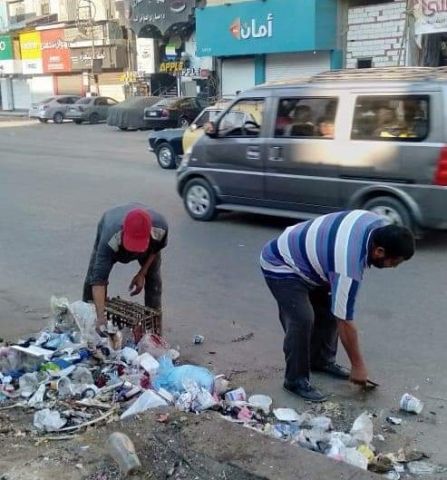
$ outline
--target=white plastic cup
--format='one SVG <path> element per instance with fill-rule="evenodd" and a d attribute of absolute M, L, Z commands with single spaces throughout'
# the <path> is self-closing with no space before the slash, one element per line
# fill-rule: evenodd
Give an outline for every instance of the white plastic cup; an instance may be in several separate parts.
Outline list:
<path fill-rule="evenodd" d="M 256 409 L 261 410 L 267 415 L 271 412 L 270 411 L 272 404 L 272 398 L 266 395 L 258 394 L 257 395 L 253 395 L 249 397 L 248 402 L 252 407 Z"/>
<path fill-rule="evenodd" d="M 400 401 L 400 406 L 401 410 L 412 413 L 419 414 L 422 412 L 424 405 L 422 401 L 408 393 L 405 393 L 402 397 Z"/>

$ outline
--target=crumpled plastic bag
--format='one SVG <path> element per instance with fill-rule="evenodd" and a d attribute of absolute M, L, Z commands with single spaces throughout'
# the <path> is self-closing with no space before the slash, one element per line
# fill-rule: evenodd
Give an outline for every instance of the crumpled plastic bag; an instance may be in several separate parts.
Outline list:
<path fill-rule="evenodd" d="M 45 384 L 41 384 L 38 388 L 36 392 L 34 394 L 28 401 L 28 406 L 33 408 L 37 408 L 42 405 L 44 400 L 46 388 Z"/>
<path fill-rule="evenodd" d="M 330 446 L 329 437 L 327 433 L 320 430 L 301 429 L 295 439 L 298 443 L 298 444 L 304 448 L 321 453 L 325 453 Z"/>
<path fill-rule="evenodd" d="M 66 423 L 67 419 L 61 417 L 60 413 L 56 410 L 51 410 L 47 408 L 35 413 L 33 421 L 34 426 L 40 431 L 51 432 L 60 430 Z"/>
<path fill-rule="evenodd" d="M 351 429 L 350 433 L 353 439 L 359 444 L 363 444 L 370 445 L 373 439 L 373 424 L 367 412 L 365 410 L 360 416 L 356 418 Z"/>
<path fill-rule="evenodd" d="M 159 368 L 158 373 L 153 383 L 154 386 L 157 390 L 163 388 L 172 393 L 176 393 L 180 394 L 185 392 L 191 384 L 195 384 L 200 388 L 206 389 L 208 392 L 212 393 L 214 388 L 214 377 L 210 371 L 205 368 L 192 365 L 183 365 L 176 367 L 170 358 L 164 356 L 159 359 Z"/>
<path fill-rule="evenodd" d="M 330 449 L 327 453 L 328 457 L 337 461 L 340 461 L 355 466 L 364 470 L 367 470 L 368 464 L 368 459 L 360 452 L 354 448 L 349 448 L 345 446 L 343 442 L 339 439 L 335 439 L 331 441 Z"/>
<path fill-rule="evenodd" d="M 68 309 L 74 320 L 81 334 L 81 341 L 84 343 L 96 345 L 101 343 L 101 338 L 96 331 L 96 318 L 97 318 L 95 305 L 91 303 L 87 303 L 82 301 L 77 301 L 69 304 Z"/>
<path fill-rule="evenodd" d="M 179 410 L 187 412 L 200 412 L 211 408 L 215 406 L 217 402 L 211 393 L 207 389 L 200 387 L 196 384 L 190 384 L 184 393 L 180 395 L 176 402 L 176 406 Z"/>
<path fill-rule="evenodd" d="M 141 413 L 149 409 L 155 408 L 168 405 L 166 401 L 154 392 L 150 390 L 143 391 L 143 394 L 121 415 L 120 419 L 122 420 L 128 417 L 136 414 Z"/>

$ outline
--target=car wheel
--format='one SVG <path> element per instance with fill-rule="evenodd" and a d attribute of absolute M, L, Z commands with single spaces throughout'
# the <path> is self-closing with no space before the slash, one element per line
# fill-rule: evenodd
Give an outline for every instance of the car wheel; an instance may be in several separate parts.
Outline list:
<path fill-rule="evenodd" d="M 53 116 L 53 122 L 57 124 L 62 124 L 64 119 L 64 117 L 63 113 L 59 112 L 56 112 Z"/>
<path fill-rule="evenodd" d="M 408 210 L 402 202 L 392 197 L 384 196 L 374 198 L 366 202 L 363 207 L 364 209 L 372 212 L 384 217 L 392 224 L 404 226 L 412 230 L 414 225 L 413 224 L 411 216 Z"/>
<path fill-rule="evenodd" d="M 40 118 L 38 119 L 40 123 L 44 123 L 44 124 L 48 122 L 48 119 Z"/>
<path fill-rule="evenodd" d="M 200 221 L 210 221 L 217 215 L 215 194 L 210 185 L 206 180 L 200 178 L 196 178 L 189 181 L 183 190 L 183 198 L 185 207 L 189 215 L 194 219 Z"/>
<path fill-rule="evenodd" d="M 181 128 L 186 128 L 188 127 L 190 123 L 188 119 L 185 117 L 180 117 L 178 121 L 178 126 Z"/>
<path fill-rule="evenodd" d="M 126 127 L 120 127 L 118 128 L 122 131 L 126 131 L 129 129 Z"/>
<path fill-rule="evenodd" d="M 99 115 L 96 113 L 92 113 L 89 117 L 89 123 L 92 124 L 97 124 L 99 121 Z"/>
<path fill-rule="evenodd" d="M 172 169 L 176 168 L 176 155 L 172 147 L 167 143 L 162 143 L 157 147 L 156 152 L 157 160 L 161 168 L 166 169 Z"/>
<path fill-rule="evenodd" d="M 81 120 L 77 119 L 79 120 L 74 120 L 74 123 L 78 125 L 82 124 L 83 122 L 83 120 Z"/>

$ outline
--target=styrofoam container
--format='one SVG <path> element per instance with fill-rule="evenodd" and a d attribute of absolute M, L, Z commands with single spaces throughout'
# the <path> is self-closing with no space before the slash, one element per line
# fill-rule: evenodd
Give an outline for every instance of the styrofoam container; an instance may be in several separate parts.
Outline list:
<path fill-rule="evenodd" d="M 272 404 L 272 398 L 266 395 L 261 394 L 257 394 L 249 397 L 248 402 L 253 408 L 261 410 L 267 415 L 271 412 L 270 411 Z"/>

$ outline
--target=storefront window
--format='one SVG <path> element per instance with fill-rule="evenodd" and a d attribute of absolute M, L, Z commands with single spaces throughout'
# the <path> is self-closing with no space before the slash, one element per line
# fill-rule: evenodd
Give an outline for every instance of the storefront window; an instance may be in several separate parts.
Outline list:
<path fill-rule="evenodd" d="M 313 138 L 330 139 L 334 138 L 335 119 L 338 101 L 336 97 L 317 98 L 305 97 L 300 98 L 284 98 L 279 101 L 275 131 L 275 137 L 302 138 Z"/>
<path fill-rule="evenodd" d="M 427 137 L 429 129 L 429 96 L 424 96 L 414 95 L 412 96 L 361 96 L 357 98 L 355 107 L 351 138 L 354 139 L 371 140 L 392 141 L 422 141 Z"/>
<path fill-rule="evenodd" d="M 246 99 L 236 103 L 222 118 L 218 126 L 218 133 L 219 137 L 255 137 L 259 136 L 263 121 L 264 109 L 264 99 Z"/>

